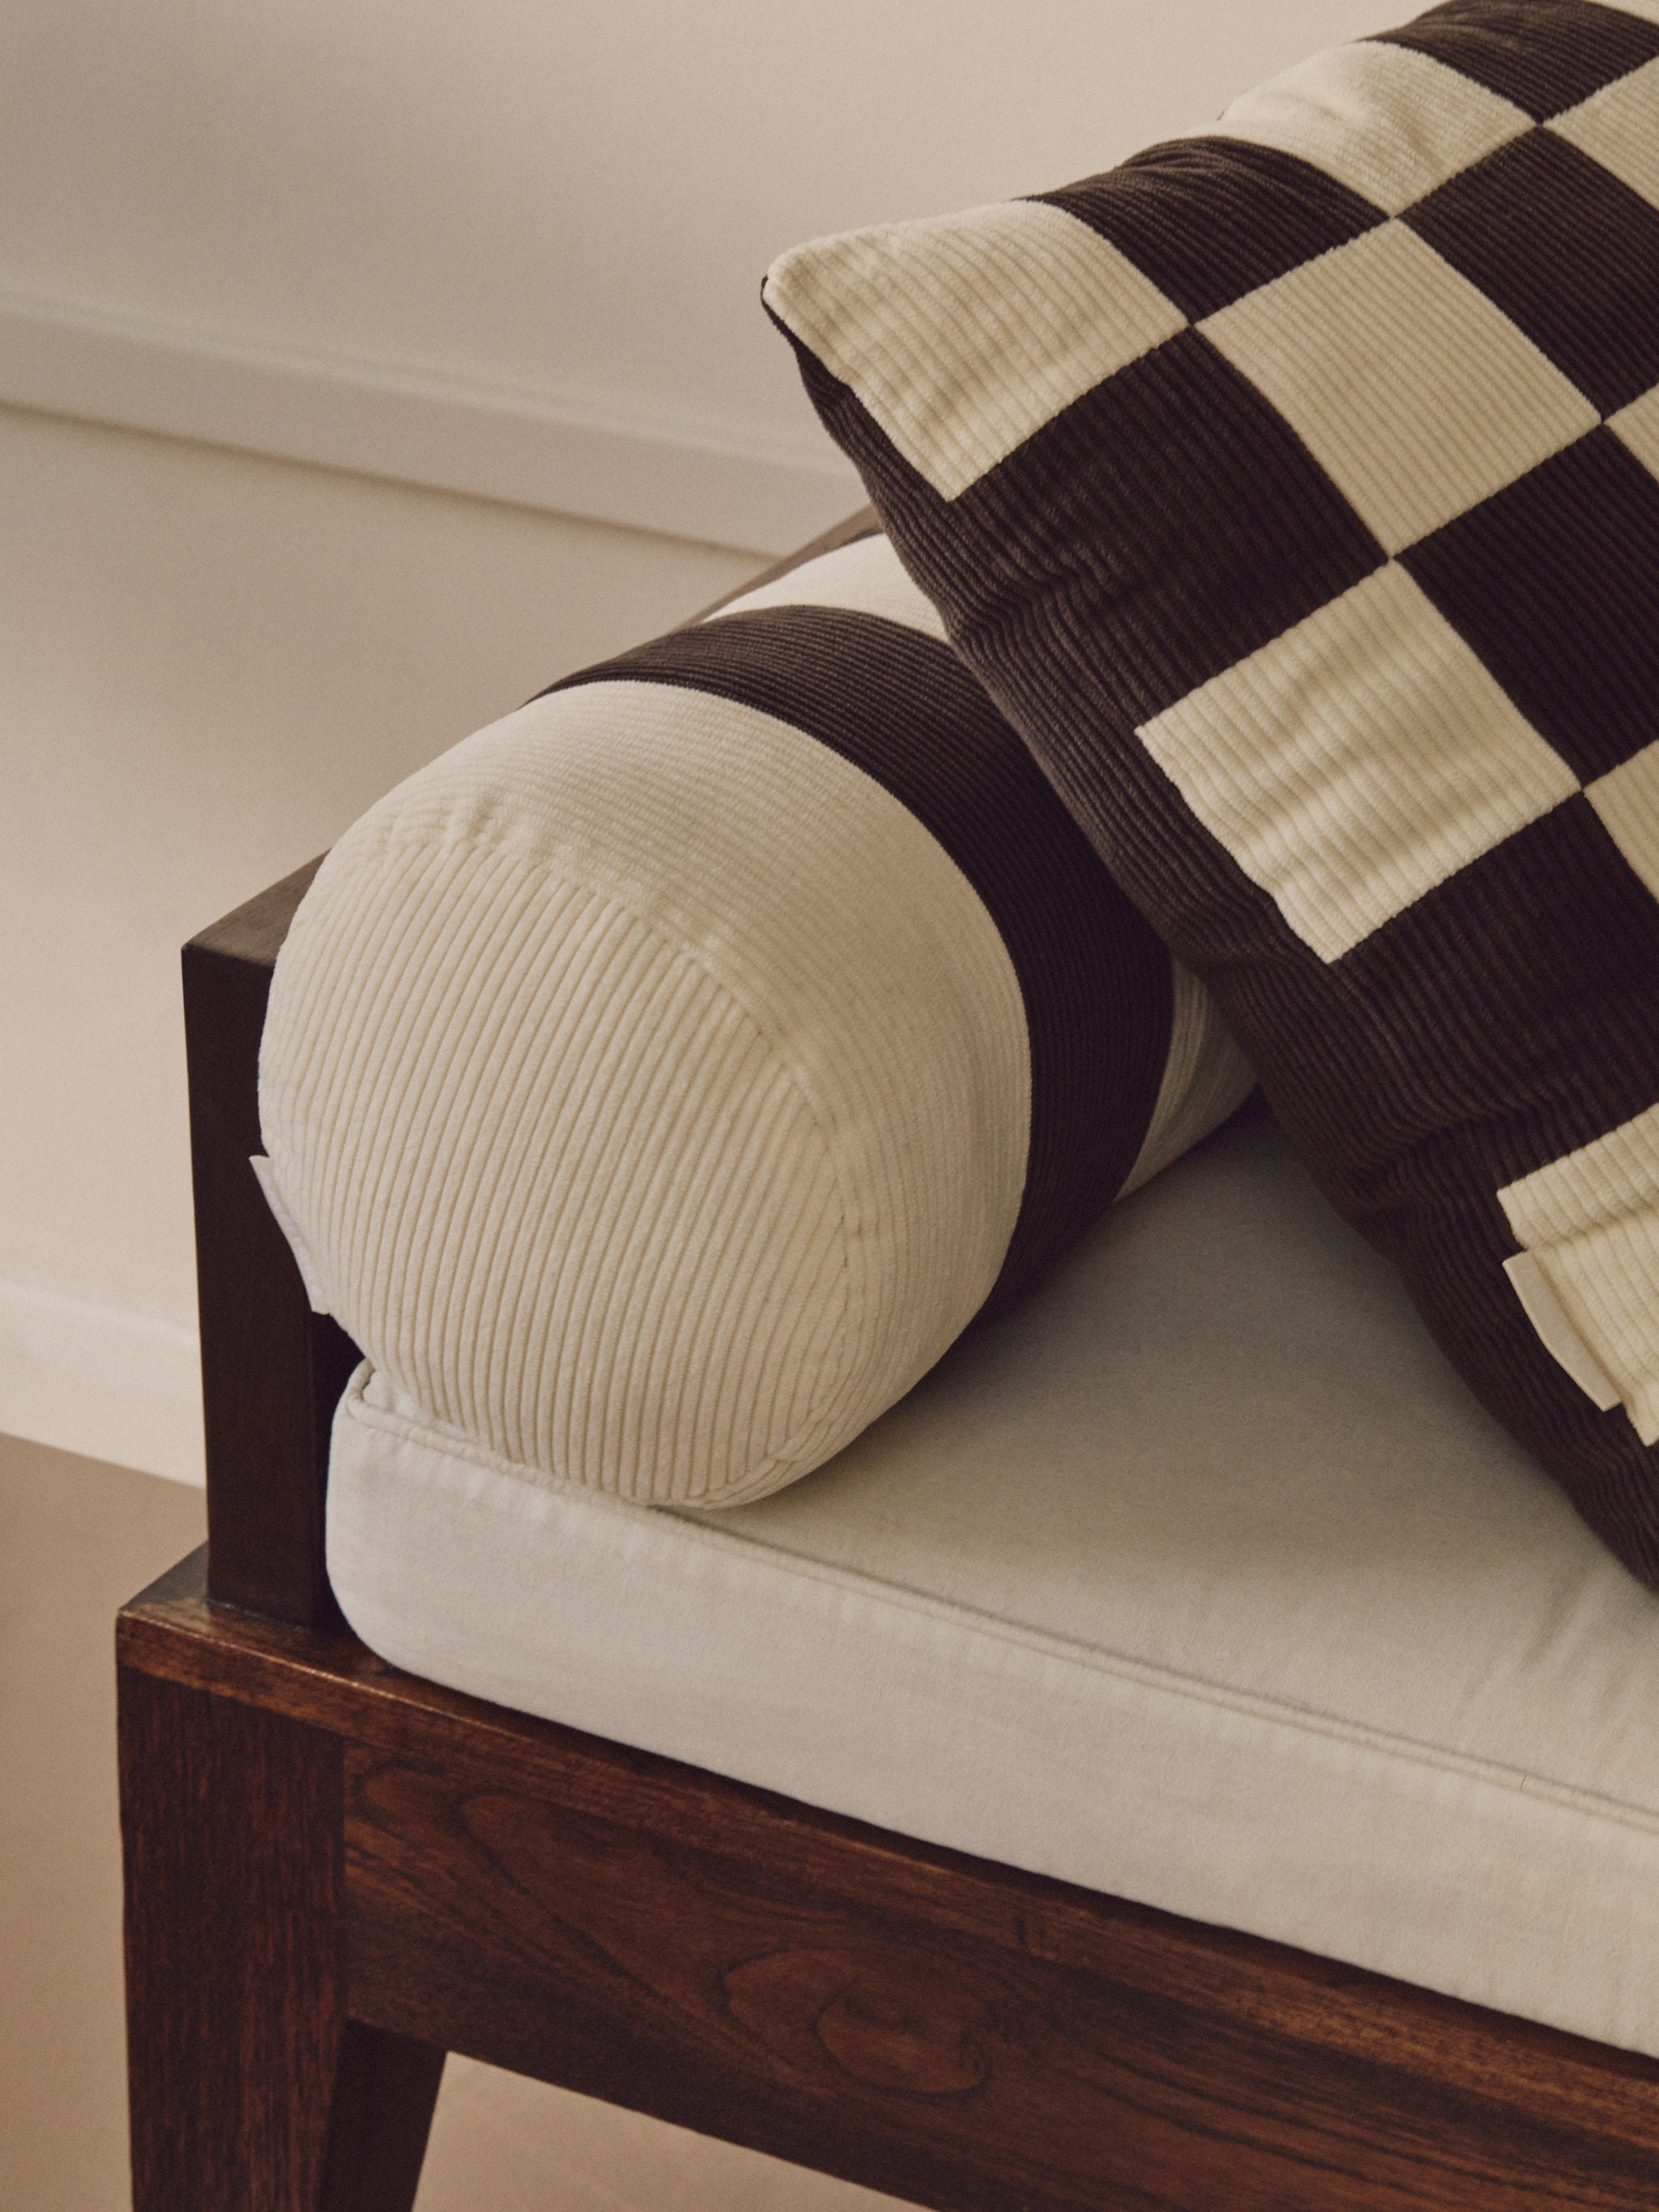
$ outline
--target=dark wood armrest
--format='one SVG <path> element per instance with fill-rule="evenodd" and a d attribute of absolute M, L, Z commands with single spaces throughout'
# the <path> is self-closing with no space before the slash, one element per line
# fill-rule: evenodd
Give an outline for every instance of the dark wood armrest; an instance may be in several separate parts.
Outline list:
<path fill-rule="evenodd" d="M 324 1517 L 330 1427 L 340 1395 L 361 1354 L 333 1320 L 312 1314 L 298 1270 L 248 1163 L 263 1147 L 258 1115 L 258 1056 L 275 959 L 321 859 L 310 862 L 205 930 L 184 947 L 183 965 L 205 1431 L 211 1600 L 300 1626 L 330 1630 L 341 1621 L 325 1574 Z M 692 619 L 698 621 L 748 590 L 877 528 L 873 510 L 866 507 Z"/>
<path fill-rule="evenodd" d="M 274 963 L 294 915 L 321 860 L 313 860 L 198 935 L 184 947 L 183 965 L 207 1471 L 210 1598 L 298 1626 L 325 1629 L 339 1623 L 324 1562 L 323 1517 L 330 1423 L 340 1394 L 360 1354 L 333 1320 L 312 1314 L 296 1264 L 269 1210 L 248 1158 L 263 1149 L 258 1115 L 258 1056 Z"/>

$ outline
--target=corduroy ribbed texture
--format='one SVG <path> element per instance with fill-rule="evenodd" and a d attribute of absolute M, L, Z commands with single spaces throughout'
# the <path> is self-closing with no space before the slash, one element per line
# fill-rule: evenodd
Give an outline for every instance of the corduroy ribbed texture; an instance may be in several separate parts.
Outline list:
<path fill-rule="evenodd" d="M 969 1320 L 995 1279 L 1019 1206 L 1030 1114 L 1024 1027 L 1013 969 L 984 908 L 927 830 L 878 787 L 824 747 L 758 714 L 691 693 L 617 682 L 545 698 L 474 738 L 385 800 L 334 849 L 297 917 L 276 978 L 262 1062 L 262 1124 L 276 1178 L 334 1310 L 370 1358 L 441 1421 L 519 1461 L 622 1493 L 696 1503 L 759 1493 L 831 1453 L 905 1389 Z"/>
<path fill-rule="evenodd" d="M 1212 1007 L 1123 898 L 1021 746 L 941 640 L 933 613 L 878 538 L 843 548 L 693 628 L 574 678 L 455 749 L 384 799 L 333 849 L 300 909 L 276 967 L 260 1068 L 267 1177 L 325 1302 L 388 1379 L 437 1423 L 530 1469 L 648 1502 L 712 1506 L 761 1496 L 827 1459 L 908 1389 L 975 1316 L 1039 1273 L 1111 1199 L 1223 1119 L 1251 1080 Z"/>
<path fill-rule="evenodd" d="M 1123 262 L 996 208 L 817 242 L 783 257 L 765 287 L 828 427 L 858 462 L 907 566 L 1133 897 L 1222 1002 L 1285 1125 L 1334 1203 L 1398 1262 L 1436 1336 L 1484 1401 L 1536 1452 L 1633 1571 L 1659 1579 L 1659 7 L 1577 0 L 1451 0 L 1400 30 L 1316 58 L 1231 106 L 1213 130 L 1038 199 Z M 1036 297 L 1051 370 L 1000 368 L 1001 322 Z M 982 307 L 963 273 L 971 262 L 1003 297 Z M 930 448 L 915 423 L 949 426 Z"/>

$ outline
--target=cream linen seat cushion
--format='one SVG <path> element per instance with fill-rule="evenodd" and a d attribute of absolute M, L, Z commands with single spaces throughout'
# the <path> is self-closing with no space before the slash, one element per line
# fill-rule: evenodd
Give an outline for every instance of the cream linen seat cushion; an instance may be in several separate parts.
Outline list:
<path fill-rule="evenodd" d="M 361 1370 L 335 1425 L 330 1497 L 329 1570 L 351 1626 L 386 1659 L 444 1683 L 938 1843 L 1307 1948 L 1659 2057 L 1659 1601 L 1620 1570 L 1547 1478 L 1458 1384 L 1385 1264 L 1327 1208 L 1265 1115 L 1251 1112 L 1115 1209 L 1024 1305 L 964 1343 L 834 1462 L 790 1490 L 715 1516 L 635 1504 L 536 1477 L 422 1419 Z"/>

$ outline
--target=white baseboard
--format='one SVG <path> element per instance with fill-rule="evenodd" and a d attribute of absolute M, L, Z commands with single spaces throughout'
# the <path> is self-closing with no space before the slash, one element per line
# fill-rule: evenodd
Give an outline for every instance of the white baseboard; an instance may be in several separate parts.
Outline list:
<path fill-rule="evenodd" d="M 852 469 L 809 429 L 793 444 L 732 423 L 632 414 L 590 394 L 496 388 L 401 364 L 302 353 L 101 307 L 0 291 L 0 401 L 758 552 L 785 553 L 857 507 L 863 497 Z"/>
<path fill-rule="evenodd" d="M 26 1285 L 0 1283 L 0 1431 L 93 1458 L 199 1486 L 204 1479 L 198 1352 L 195 1332 Z"/>

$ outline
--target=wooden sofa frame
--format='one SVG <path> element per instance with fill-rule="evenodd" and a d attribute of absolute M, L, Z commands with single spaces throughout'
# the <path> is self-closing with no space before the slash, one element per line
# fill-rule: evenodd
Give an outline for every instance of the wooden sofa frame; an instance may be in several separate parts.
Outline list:
<path fill-rule="evenodd" d="M 134 2212 L 410 2212 L 445 2052 L 451 2049 L 948 2212 L 1644 2212 L 1659 2206 L 1659 2063 L 1282 1947 L 911 1841 L 680 1765 L 447 1691 L 384 1665 L 346 1631 L 328 1588 L 322 1532 L 329 1420 L 356 1352 L 333 1322 L 314 1316 L 246 1161 L 258 1149 L 256 1059 L 273 959 L 315 863 L 242 907 L 185 948 L 185 973 L 207 1437 L 210 1543 L 125 1608 L 118 1626 Z M 868 528 L 859 516 L 809 552 Z"/>

